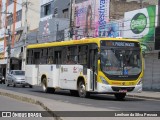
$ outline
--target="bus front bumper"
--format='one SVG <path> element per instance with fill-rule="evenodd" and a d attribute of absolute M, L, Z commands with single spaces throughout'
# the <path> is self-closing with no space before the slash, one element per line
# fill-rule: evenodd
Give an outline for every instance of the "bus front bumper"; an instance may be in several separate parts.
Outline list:
<path fill-rule="evenodd" d="M 104 93 L 102 92 L 106 93 L 104 92 L 108 93 L 123 92 L 131 92 L 135 93 L 142 92 L 142 84 L 134 86 L 113 86 L 100 83 L 98 83 L 97 86 L 97 91 L 100 92 Z"/>

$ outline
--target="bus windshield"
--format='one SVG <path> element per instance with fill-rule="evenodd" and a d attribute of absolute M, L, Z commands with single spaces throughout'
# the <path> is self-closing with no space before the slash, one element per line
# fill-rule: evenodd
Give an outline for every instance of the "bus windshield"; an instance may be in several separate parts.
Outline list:
<path fill-rule="evenodd" d="M 112 48 L 110 49 L 101 49 L 101 68 L 104 73 L 110 75 L 128 75 L 126 76 L 132 75 L 136 75 L 140 74 L 141 70 L 142 70 L 142 66 L 140 54 L 140 50 L 132 49 L 133 50 L 124 49 L 126 50 L 122 49 L 118 48 L 119 49 L 114 48 L 114 49 Z"/>

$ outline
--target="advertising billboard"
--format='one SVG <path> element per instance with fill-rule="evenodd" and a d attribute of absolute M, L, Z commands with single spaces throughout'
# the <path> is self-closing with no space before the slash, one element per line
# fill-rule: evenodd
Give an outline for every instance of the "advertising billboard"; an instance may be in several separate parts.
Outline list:
<path fill-rule="evenodd" d="M 103 33 L 108 25 L 107 24 L 109 20 L 109 8 L 110 0 L 87 0 L 87 1 L 80 3 L 76 4 L 75 7 L 75 20 L 74 18 L 75 24 L 75 39 L 79 39 L 85 37 L 97 37 L 103 35 Z"/>
<path fill-rule="evenodd" d="M 116 20 L 118 21 L 113 21 L 107 22 L 103 30 L 99 30 L 99 37 L 122 37 L 123 33 L 123 20 Z"/>
<path fill-rule="evenodd" d="M 139 39 L 143 42 L 154 42 L 155 27 L 157 26 L 157 6 L 153 5 L 154 6 L 150 6 L 146 8 L 141 9 L 128 12 L 127 11 L 124 15 L 124 36 L 122 37 L 128 38 Z"/>

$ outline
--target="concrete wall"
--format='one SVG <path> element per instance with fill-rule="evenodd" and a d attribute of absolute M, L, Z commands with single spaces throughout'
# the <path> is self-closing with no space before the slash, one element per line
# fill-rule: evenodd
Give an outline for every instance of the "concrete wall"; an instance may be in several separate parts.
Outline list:
<path fill-rule="evenodd" d="M 33 30 L 37 28 L 38 28 L 40 19 L 40 0 L 28 0 L 28 2 L 30 2 L 28 6 L 27 19 L 28 24 L 29 26 L 29 30 Z M 22 12 L 22 26 L 24 26 L 25 20 L 25 7 L 23 7 Z"/>
<path fill-rule="evenodd" d="M 146 52 L 145 59 L 145 68 L 143 82 L 143 89 L 146 90 L 160 90 L 160 59 L 158 59 L 158 51 L 153 51 L 155 52 L 147 53 Z"/>
<path fill-rule="evenodd" d="M 121 19 L 123 19 L 124 15 L 124 12 L 132 11 L 133 10 L 139 9 L 142 7 L 140 6 L 141 4 L 136 1 L 127 2 L 124 0 L 117 0 L 119 1 L 115 0 L 111 0 L 110 5 L 110 19 L 118 19 L 116 20 Z M 150 3 L 143 3 L 143 7 L 147 7 L 149 4 Z"/>
<path fill-rule="evenodd" d="M 53 18 L 45 21 L 41 21 L 39 24 L 39 31 L 37 35 L 37 39 L 39 43 L 44 42 L 49 42 L 62 40 L 66 39 L 63 37 L 65 36 L 64 34 L 64 30 L 68 28 L 69 28 L 69 19 L 61 18 Z M 57 31 L 58 29 L 58 33 Z"/>
<path fill-rule="evenodd" d="M 40 6 L 41 4 L 40 9 L 41 7 L 40 14 L 41 14 L 40 17 L 41 17 L 40 21 L 44 21 L 48 19 L 52 19 L 52 17 L 63 18 L 63 10 L 68 8 L 69 11 L 70 0 L 41 0 Z M 41 6 L 42 6 L 48 3 L 51 3 L 51 15 L 43 16 L 43 11 Z M 58 13 L 56 16 L 52 16 L 54 15 L 54 11 L 56 7 L 58 9 Z"/>

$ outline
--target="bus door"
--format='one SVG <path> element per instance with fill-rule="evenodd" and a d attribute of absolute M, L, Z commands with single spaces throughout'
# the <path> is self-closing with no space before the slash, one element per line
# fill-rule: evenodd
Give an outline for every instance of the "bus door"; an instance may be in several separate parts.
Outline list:
<path fill-rule="evenodd" d="M 90 89 L 94 90 L 93 91 L 97 90 L 97 74 L 98 70 L 97 72 L 98 58 L 98 50 L 96 46 L 97 45 L 92 45 L 91 47 L 90 45 L 89 54 L 89 63 L 88 61 L 89 64 L 88 65 L 91 71 L 90 72 L 90 79 L 91 77 L 90 84 Z"/>

